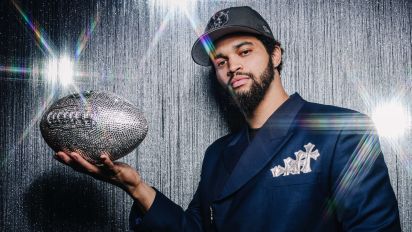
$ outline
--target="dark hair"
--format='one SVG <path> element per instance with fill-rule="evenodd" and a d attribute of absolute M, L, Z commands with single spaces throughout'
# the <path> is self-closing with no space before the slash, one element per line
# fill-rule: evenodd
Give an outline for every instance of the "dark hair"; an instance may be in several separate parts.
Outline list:
<path fill-rule="evenodd" d="M 244 117 L 238 108 L 231 99 L 231 96 L 227 92 L 220 84 L 217 79 L 216 75 L 216 71 L 213 64 L 209 70 L 210 90 L 219 108 L 223 114 L 223 117 L 228 127 L 231 132 L 236 132 L 244 126 L 246 122 Z M 256 37 L 264 46 L 269 56 L 273 53 L 275 47 L 279 47 L 281 50 L 281 55 L 284 52 L 279 41 L 273 39 L 265 36 L 253 34 L 246 34 Z M 280 74 L 282 69 L 282 61 L 276 68 Z M 240 34 L 245 36 L 245 32 Z"/>

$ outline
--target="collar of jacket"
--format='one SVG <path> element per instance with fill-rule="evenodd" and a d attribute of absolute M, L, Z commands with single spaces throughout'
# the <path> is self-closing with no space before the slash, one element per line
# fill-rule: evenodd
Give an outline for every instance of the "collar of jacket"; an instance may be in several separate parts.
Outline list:
<path fill-rule="evenodd" d="M 293 133 L 293 123 L 298 113 L 306 101 L 302 99 L 298 93 L 295 93 L 276 110 L 269 118 L 255 136 L 255 137 L 249 145 L 244 151 L 240 159 L 225 184 L 221 193 L 217 196 L 216 201 L 224 199 L 238 190 L 263 169 L 276 155 L 282 147 L 289 139 Z M 248 130 L 246 125 L 234 136 L 232 138 L 223 152 L 231 152 L 243 143 L 248 142 Z"/>

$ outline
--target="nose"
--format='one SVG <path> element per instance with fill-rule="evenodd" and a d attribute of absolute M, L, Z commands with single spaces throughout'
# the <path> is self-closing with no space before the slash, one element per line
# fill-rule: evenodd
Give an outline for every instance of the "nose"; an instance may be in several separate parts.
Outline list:
<path fill-rule="evenodd" d="M 233 77 L 235 73 L 243 68 L 243 67 L 240 61 L 239 60 L 235 60 L 233 59 L 229 61 L 228 66 L 229 64 L 229 69 L 228 76 Z"/>

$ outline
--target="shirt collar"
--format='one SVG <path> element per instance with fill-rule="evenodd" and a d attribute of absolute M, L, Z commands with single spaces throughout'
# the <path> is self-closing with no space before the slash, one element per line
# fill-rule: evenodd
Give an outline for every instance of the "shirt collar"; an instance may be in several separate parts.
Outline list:
<path fill-rule="evenodd" d="M 272 114 L 259 130 L 255 136 L 255 139 L 260 136 L 260 139 L 269 139 L 281 137 L 286 135 L 290 129 L 293 122 L 305 102 L 306 102 L 298 93 L 294 93 Z M 248 134 L 248 127 L 247 123 L 238 133 L 236 133 L 231 141 L 228 145 L 232 146 L 236 144 L 242 140 L 249 141 Z"/>

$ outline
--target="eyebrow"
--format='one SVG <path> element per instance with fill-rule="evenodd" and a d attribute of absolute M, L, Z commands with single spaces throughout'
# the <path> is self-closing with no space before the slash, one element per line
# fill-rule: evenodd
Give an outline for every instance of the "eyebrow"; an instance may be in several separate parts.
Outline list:
<path fill-rule="evenodd" d="M 244 41 L 246 42 L 242 42 L 232 47 L 235 49 L 238 49 L 243 46 L 246 45 L 253 45 L 253 43 L 248 41 Z"/>
<path fill-rule="evenodd" d="M 254 45 L 253 43 L 248 41 L 243 41 L 245 42 L 242 42 L 238 44 L 233 46 L 233 49 L 237 50 L 238 49 L 242 47 L 242 46 L 249 45 Z M 221 58 L 226 58 L 228 57 L 220 53 L 219 53 L 217 54 L 216 54 L 214 58 L 216 59 Z"/>

